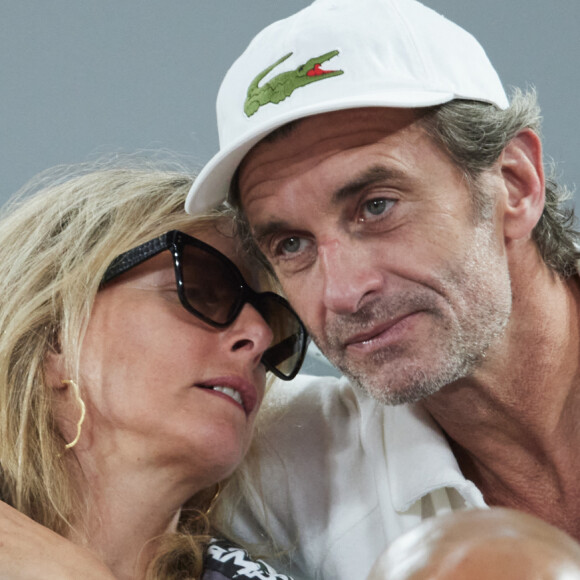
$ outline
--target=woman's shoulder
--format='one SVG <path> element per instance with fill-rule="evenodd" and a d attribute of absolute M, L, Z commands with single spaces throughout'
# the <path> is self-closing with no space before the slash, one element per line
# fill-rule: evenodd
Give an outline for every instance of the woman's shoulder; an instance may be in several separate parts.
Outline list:
<path fill-rule="evenodd" d="M 290 576 L 278 573 L 264 561 L 259 559 L 253 559 L 246 550 L 233 543 L 223 539 L 212 539 L 208 545 L 204 562 L 204 572 L 201 580 L 226 580 L 230 579 L 243 580 L 293 580 Z"/>

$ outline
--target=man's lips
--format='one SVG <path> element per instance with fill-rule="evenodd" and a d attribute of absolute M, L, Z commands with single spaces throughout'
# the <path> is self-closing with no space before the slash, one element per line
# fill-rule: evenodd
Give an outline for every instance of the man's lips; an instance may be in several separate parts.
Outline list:
<path fill-rule="evenodd" d="M 199 388 L 211 390 L 218 395 L 228 399 L 241 407 L 245 411 L 246 415 L 250 414 L 258 403 L 258 396 L 256 387 L 250 382 L 239 376 L 231 375 L 226 376 L 214 377 L 202 381 L 193 385 Z"/>
<path fill-rule="evenodd" d="M 355 334 L 351 336 L 343 342 L 344 349 L 355 349 L 373 347 L 375 342 L 379 346 L 379 343 L 388 342 L 395 339 L 399 333 L 396 331 L 401 330 L 402 325 L 406 326 L 405 322 L 411 317 L 421 311 L 412 311 L 400 315 L 378 324 L 371 328 Z"/>

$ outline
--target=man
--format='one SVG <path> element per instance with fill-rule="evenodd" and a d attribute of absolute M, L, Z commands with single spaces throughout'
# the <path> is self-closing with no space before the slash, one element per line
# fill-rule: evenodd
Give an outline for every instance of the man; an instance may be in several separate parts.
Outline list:
<path fill-rule="evenodd" d="M 414 0 L 317 0 L 308 8 L 262 31 L 228 72 L 217 99 L 221 150 L 198 177 L 187 202 L 188 212 L 220 202 L 226 195 L 237 206 L 257 249 L 272 268 L 320 348 L 351 381 L 302 379 L 292 392 L 278 393 L 278 408 L 265 436 L 270 448 L 262 450 L 262 477 L 249 492 L 240 532 L 250 538 L 271 533 L 290 559 L 289 569 L 296 577 L 363 579 L 382 550 L 399 535 L 432 515 L 465 507 L 506 506 L 534 514 L 580 540 L 580 500 L 576 480 L 580 465 L 579 398 L 579 290 L 575 267 L 577 238 L 561 208 L 563 194 L 544 175 L 535 95 L 515 92 L 510 103 L 482 48 L 469 34 Z M 260 510 L 259 493 L 267 506 Z"/>

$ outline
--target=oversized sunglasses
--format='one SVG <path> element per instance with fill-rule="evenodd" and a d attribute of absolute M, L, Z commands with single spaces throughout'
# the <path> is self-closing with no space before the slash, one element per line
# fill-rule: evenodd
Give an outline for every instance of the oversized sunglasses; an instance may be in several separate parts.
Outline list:
<path fill-rule="evenodd" d="M 172 230 L 116 257 L 105 271 L 101 284 L 105 283 L 165 250 L 172 253 L 178 296 L 185 309 L 212 327 L 224 328 L 232 324 L 246 303 L 252 305 L 261 315 L 273 332 L 272 343 L 262 356 L 262 362 L 268 370 L 283 380 L 289 380 L 295 377 L 302 365 L 308 344 L 308 336 L 304 325 L 284 298 L 272 292 L 256 292 L 246 282 L 236 265 L 218 250 L 202 241 L 177 230 Z"/>

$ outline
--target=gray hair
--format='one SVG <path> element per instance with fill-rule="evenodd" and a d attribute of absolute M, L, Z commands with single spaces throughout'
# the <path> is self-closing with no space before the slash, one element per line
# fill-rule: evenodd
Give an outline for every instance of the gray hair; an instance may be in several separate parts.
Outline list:
<path fill-rule="evenodd" d="M 495 163 L 508 143 L 520 131 L 528 127 L 541 136 L 541 115 L 535 91 L 531 90 L 525 93 L 516 88 L 512 97 L 510 107 L 503 111 L 492 105 L 479 102 L 456 100 L 427 110 L 418 122 L 431 138 L 445 151 L 456 166 L 461 169 L 473 192 L 475 206 L 481 216 L 488 212 L 492 201 L 482 188 L 478 187 L 478 178 Z M 565 278 L 575 274 L 578 255 L 579 233 L 575 228 L 574 210 L 565 203 L 573 197 L 570 191 L 556 182 L 554 163 L 549 163 L 546 168 L 545 205 L 543 212 L 531 235 L 545 263 L 554 271 Z"/>

